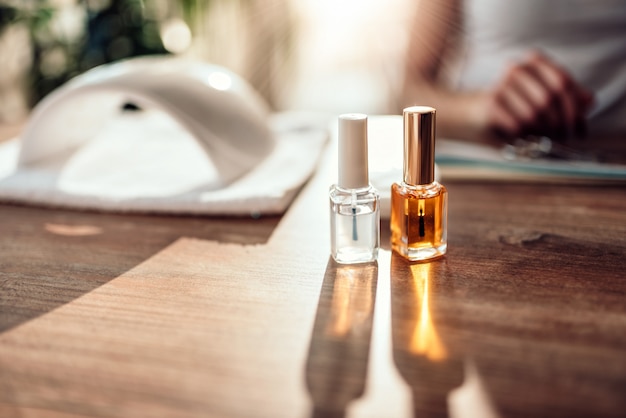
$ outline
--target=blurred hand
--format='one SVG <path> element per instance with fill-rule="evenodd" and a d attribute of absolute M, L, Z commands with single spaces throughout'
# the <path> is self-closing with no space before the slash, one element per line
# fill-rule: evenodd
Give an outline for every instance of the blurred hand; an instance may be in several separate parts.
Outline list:
<path fill-rule="evenodd" d="M 593 102 L 593 95 L 573 79 L 569 73 L 545 56 L 537 52 L 533 52 L 524 60 L 509 67 L 502 79 L 491 92 L 484 96 L 485 104 L 484 125 L 488 131 L 503 139 L 507 139 L 529 135 L 549 136 L 553 139 L 566 139 L 575 135 L 582 136 L 585 130 L 585 116 Z"/>

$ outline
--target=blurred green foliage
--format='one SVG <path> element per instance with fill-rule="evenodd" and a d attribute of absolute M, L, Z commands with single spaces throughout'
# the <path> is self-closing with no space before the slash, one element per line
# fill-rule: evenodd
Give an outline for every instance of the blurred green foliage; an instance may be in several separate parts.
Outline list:
<path fill-rule="evenodd" d="M 69 22 L 66 16 L 60 16 L 64 11 L 49 0 L 32 0 L 28 1 L 10 1 L 0 2 L 0 34 L 10 25 L 22 25 L 28 28 L 30 36 L 32 56 L 28 79 L 29 104 L 32 106 L 50 92 L 76 75 L 98 65 L 134 56 L 165 53 L 159 33 L 158 22 L 146 17 L 144 0 L 111 0 L 97 3 L 101 5 L 97 7 L 90 6 L 93 2 L 82 1 L 76 4 Z M 62 30 L 64 25 L 79 25 L 80 29 L 79 37 L 70 37 Z"/>

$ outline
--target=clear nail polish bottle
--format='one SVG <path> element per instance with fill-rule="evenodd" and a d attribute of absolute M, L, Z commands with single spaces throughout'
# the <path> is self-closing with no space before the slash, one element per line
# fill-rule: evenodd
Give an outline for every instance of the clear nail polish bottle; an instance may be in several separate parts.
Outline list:
<path fill-rule="evenodd" d="M 403 182 L 392 184 L 391 197 L 391 215 L 390 220 L 392 249 L 404 257 L 412 261 L 424 261 L 443 256 L 447 249 L 447 191 L 444 186 L 435 181 L 434 172 L 435 138 L 435 108 L 423 106 L 415 106 L 404 109 L 403 113 L 404 127 L 404 157 Z"/>
<path fill-rule="evenodd" d="M 338 182 L 330 187 L 329 195 L 330 201 L 331 231 L 331 255 L 339 263 L 345 264 L 370 262 L 377 259 L 380 238 L 379 197 L 377 192 L 369 183 L 368 166 L 367 116 L 363 114 L 344 114 L 339 117 L 338 178 Z"/>

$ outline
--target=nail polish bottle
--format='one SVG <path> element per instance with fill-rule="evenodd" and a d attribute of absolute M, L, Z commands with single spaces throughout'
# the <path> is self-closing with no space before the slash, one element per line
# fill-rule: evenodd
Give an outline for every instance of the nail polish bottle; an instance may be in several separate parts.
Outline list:
<path fill-rule="evenodd" d="M 403 182 L 392 184 L 391 197 L 391 215 L 390 220 L 392 249 L 410 261 L 425 261 L 443 256 L 447 249 L 447 191 L 444 186 L 435 181 L 434 172 L 435 138 L 435 120 L 436 112 L 433 107 L 415 106 L 404 109 L 403 113 L 404 133 L 404 151 Z"/>
<path fill-rule="evenodd" d="M 363 114 L 344 114 L 339 117 L 338 158 L 338 182 L 329 188 L 331 226 L 331 255 L 339 263 L 346 264 L 370 262 L 376 260 L 378 255 L 380 231 L 379 199 L 378 192 L 369 184 L 368 165 L 367 117 Z"/>

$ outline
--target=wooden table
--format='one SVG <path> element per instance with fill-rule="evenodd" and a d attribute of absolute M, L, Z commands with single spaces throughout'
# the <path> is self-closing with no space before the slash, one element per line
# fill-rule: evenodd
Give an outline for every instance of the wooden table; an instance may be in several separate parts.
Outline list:
<path fill-rule="evenodd" d="M 256 417 L 623 417 L 626 413 L 626 197 L 624 187 L 449 183 L 449 254 L 442 260 L 428 264 L 409 264 L 388 251 L 388 224 L 383 222 L 384 247 L 376 264 L 340 268 L 329 259 L 329 226 L 327 192 L 331 170 L 324 164 L 284 216 L 253 219 L 120 215 L 0 205 L 0 417 L 147 416 Z"/>

